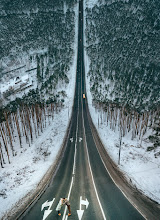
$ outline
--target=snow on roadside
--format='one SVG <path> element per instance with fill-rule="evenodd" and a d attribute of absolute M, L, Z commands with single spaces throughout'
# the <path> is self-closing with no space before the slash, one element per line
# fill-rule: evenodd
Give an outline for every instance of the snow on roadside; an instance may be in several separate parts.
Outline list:
<path fill-rule="evenodd" d="M 65 100 L 65 107 L 58 113 L 54 115 L 54 119 L 52 122 L 37 139 L 34 138 L 33 144 L 29 148 L 27 144 L 17 150 L 17 156 L 11 158 L 11 164 L 6 164 L 4 169 L 0 169 L 0 220 L 4 214 L 12 208 L 15 204 L 17 202 L 33 189 L 37 187 L 38 184 L 46 172 L 49 168 L 54 162 L 61 146 L 62 145 L 71 114 L 73 102 L 75 84 L 76 74 L 77 57 L 78 23 L 78 3 L 75 7 L 75 31 L 74 56 L 73 64 L 70 69 L 69 78 L 70 82 L 66 90 L 67 97 Z"/>
<path fill-rule="evenodd" d="M 43 176 L 54 161 L 56 157 L 58 151 L 63 141 L 63 138 L 65 134 L 68 121 L 68 117 L 65 116 L 68 114 L 68 109 L 66 108 L 58 114 L 56 114 L 51 126 L 48 127 L 34 142 L 31 147 L 25 146 L 18 151 L 17 152 L 17 156 L 11 158 L 11 164 L 6 164 L 4 169 L 0 170 L 0 203 L 1 203 L 0 208 L 0 217 L 2 217 L 5 212 L 10 209 L 18 200 L 22 198 L 34 188 L 36 187 Z"/>
<path fill-rule="evenodd" d="M 144 140 L 142 143 L 142 147 L 140 147 L 140 142 L 137 137 L 133 140 L 131 140 L 131 133 L 122 138 L 122 143 L 120 163 L 119 167 L 121 170 L 132 183 L 133 184 L 146 195 L 160 204 L 160 157 L 155 158 L 153 151 L 147 152 L 146 150 L 149 145 Z M 111 130 L 107 124 L 106 120 L 100 120 L 101 116 L 101 112 L 98 112 L 92 105 L 92 96 L 90 90 L 90 81 L 87 75 L 89 68 L 90 61 L 85 49 L 84 53 L 86 81 L 86 86 L 87 96 L 89 107 L 90 113 L 93 121 L 98 131 L 100 137 L 107 151 L 114 162 L 118 165 L 119 153 L 119 132 L 117 129 L 115 132 Z M 93 1 L 85 1 L 85 6 L 84 8 L 88 7 L 92 8 L 97 2 L 97 0 Z M 150 134 L 146 134 L 144 138 L 148 136 Z M 84 30 L 86 25 L 84 21 Z M 87 42 L 84 42 L 85 47 Z M 85 17 L 85 11 L 84 14 Z M 84 38 L 85 41 L 85 35 Z"/>
<path fill-rule="evenodd" d="M 146 151 L 148 144 L 144 140 L 142 143 L 142 147 L 139 147 L 140 143 L 138 139 L 131 140 L 131 134 L 129 134 L 122 138 L 122 143 L 121 152 L 120 163 L 119 167 L 121 170 L 132 183 L 133 184 L 146 195 L 152 199 L 160 203 L 160 157 L 155 158 L 154 152 L 148 152 Z M 119 131 L 114 132 L 108 127 L 106 122 L 100 123 L 98 126 L 98 120 L 100 117 L 100 113 L 96 111 L 91 104 L 89 107 L 92 119 L 98 131 L 100 137 L 106 149 L 113 161 L 118 165 L 119 153 Z M 87 91 L 87 97 L 91 102 L 91 94 Z M 88 85 L 89 82 L 85 83 Z M 89 91 L 89 88 L 86 90 Z"/>
<path fill-rule="evenodd" d="M 62 111 L 55 115 L 53 122 L 50 127 L 49 127 L 36 139 L 31 147 L 25 146 L 17 152 L 17 156 L 13 158 L 11 164 L 5 165 L 5 169 L 0 169 L 0 218 L 18 202 L 23 197 L 34 188 L 35 188 L 45 173 L 54 161 L 62 143 L 70 117 L 73 100 L 75 83 L 77 52 L 75 54 L 73 65 L 70 71 L 70 83 L 67 90 L 68 100 L 66 100 L 67 105 Z M 146 143 L 142 142 L 142 148 L 138 148 L 138 140 L 131 141 L 129 135 L 122 139 L 121 163 L 120 168 L 132 182 L 148 196 L 160 203 L 160 158 L 154 158 L 153 152 L 146 152 Z M 118 153 L 119 149 L 117 146 L 119 142 L 119 134 L 117 130 L 115 133 L 108 128 L 105 123 L 98 124 L 99 113 L 92 106 L 92 99 L 89 90 L 89 79 L 86 77 L 87 83 L 87 96 L 92 117 L 107 151 L 115 162 L 118 163 Z M 85 57 L 86 75 L 89 68 L 89 58 L 87 57 L 85 51 Z M 76 32 L 75 52 L 77 51 L 77 31 Z M 78 4 L 75 11 L 78 18 L 78 6 Z M 77 29 L 78 19 L 76 21 L 76 31 Z"/>

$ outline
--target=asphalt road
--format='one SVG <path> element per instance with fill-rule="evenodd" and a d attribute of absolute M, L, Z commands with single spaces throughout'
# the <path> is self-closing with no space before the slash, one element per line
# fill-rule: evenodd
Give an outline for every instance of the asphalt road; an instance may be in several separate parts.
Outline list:
<path fill-rule="evenodd" d="M 79 4 L 79 23 L 78 46 L 77 72 L 76 81 L 76 86 L 73 110 L 69 134 L 69 138 L 67 139 L 65 151 L 57 172 L 53 177 L 47 189 L 34 205 L 28 211 L 21 219 L 28 220 L 40 220 L 44 219 L 51 220 L 61 219 L 66 220 L 69 218 L 71 220 L 93 220 L 110 219 L 114 220 L 127 219 L 131 220 L 144 219 L 140 213 L 134 208 L 115 184 L 110 177 L 102 161 L 97 149 L 89 122 L 87 111 L 87 103 L 86 98 L 83 98 L 83 94 L 86 94 L 85 89 L 85 79 L 83 47 L 83 2 L 81 0 Z M 68 217 L 68 212 L 67 207 L 63 206 L 61 210 L 61 216 L 57 215 L 56 207 L 61 197 L 68 197 L 71 204 L 71 209 L 72 215 Z"/>

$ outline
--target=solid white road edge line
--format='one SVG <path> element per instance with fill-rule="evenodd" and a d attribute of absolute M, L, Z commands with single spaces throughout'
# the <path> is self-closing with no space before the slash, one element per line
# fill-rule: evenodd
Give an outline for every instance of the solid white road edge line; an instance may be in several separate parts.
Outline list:
<path fill-rule="evenodd" d="M 85 132 L 84 121 L 84 116 L 83 118 L 83 125 L 85 140 L 87 153 L 88 161 L 89 166 L 92 179 L 93 184 L 97 198 L 99 204 L 103 217 L 104 220 L 106 220 L 106 218 L 101 204 L 98 194 L 95 183 L 92 170 L 90 162 L 90 160 L 89 156 L 87 143 L 86 138 Z M 82 109 L 82 117 L 83 115 L 83 107 Z"/>
<path fill-rule="evenodd" d="M 77 148 L 77 141 L 78 127 L 78 123 L 79 109 L 79 104 L 78 107 L 78 111 L 77 118 L 77 122 L 76 135 L 75 148 L 74 159 L 73 170 L 72 174 L 75 174 L 76 158 Z"/>
<path fill-rule="evenodd" d="M 127 198 L 127 196 L 121 189 L 116 182 L 115 182 L 110 173 L 104 162 L 102 157 L 101 156 L 96 143 L 95 141 L 94 134 L 93 137 L 97 150 L 102 161 L 104 166 L 110 177 L 114 183 L 119 189 L 126 198 L 132 205 L 133 206 L 137 209 L 140 214 L 147 220 L 146 216 L 144 216 L 144 215 L 138 208 L 131 200 L 128 196 Z"/>
<path fill-rule="evenodd" d="M 69 200 L 72 188 L 73 184 L 73 176 L 72 178 L 71 183 L 68 195 L 68 200 Z M 66 218 L 67 206 L 65 206 L 65 208 L 62 220 L 64 220 Z M 68 216 L 67 215 L 67 217 L 68 217 Z"/>
<path fill-rule="evenodd" d="M 75 169 L 76 159 L 77 145 L 77 140 L 78 130 L 78 126 L 79 122 L 78 124 L 79 110 L 79 89 L 78 92 L 78 109 L 77 120 L 76 135 L 75 148 L 74 157 L 73 170 L 72 174 L 75 174 Z M 69 200 L 73 184 L 73 176 L 71 182 L 71 183 L 68 195 L 68 200 Z M 66 219 L 64 218 L 67 217 L 68 219 L 68 216 L 66 216 L 67 208 L 66 206 L 65 208 L 62 220 Z"/>
<path fill-rule="evenodd" d="M 97 198 L 101 211 L 103 216 L 104 220 L 106 220 L 106 218 L 101 204 L 98 194 L 94 180 L 92 170 L 90 163 L 89 155 L 88 150 L 87 142 L 86 139 L 85 130 L 84 123 L 83 108 L 83 101 L 81 96 L 82 109 L 82 113 L 83 123 L 83 127 L 85 139 L 87 154 L 89 167 L 91 175 L 94 188 Z M 81 64 L 81 77 L 82 75 L 82 62 Z M 82 85 L 82 76 L 81 78 L 81 87 Z M 83 60 L 84 62 L 84 59 Z"/>

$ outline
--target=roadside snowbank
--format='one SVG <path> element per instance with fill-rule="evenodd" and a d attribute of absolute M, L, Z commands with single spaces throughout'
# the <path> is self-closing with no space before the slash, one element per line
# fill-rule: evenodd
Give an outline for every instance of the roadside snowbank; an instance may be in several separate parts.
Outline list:
<path fill-rule="evenodd" d="M 61 111 L 54 115 L 54 119 L 52 122 L 37 139 L 33 138 L 34 141 L 30 148 L 27 144 L 22 146 L 23 148 L 16 149 L 16 157 L 10 157 L 11 161 L 11 164 L 6 164 L 4 169 L 0 168 L 0 220 L 5 213 L 14 207 L 15 203 L 22 199 L 28 193 L 37 186 L 40 181 L 49 168 L 54 162 L 61 146 L 62 145 L 71 114 L 73 103 L 74 92 L 76 75 L 77 55 L 78 25 L 78 3 L 75 8 L 75 14 L 76 12 L 75 21 L 75 36 L 73 65 L 71 66 L 69 75 L 68 75 L 70 82 L 66 89 L 67 98 L 65 100 L 65 107 Z"/>
<path fill-rule="evenodd" d="M 70 71 L 70 83 L 67 92 L 68 97 L 65 102 L 67 104 L 62 111 L 55 115 L 54 121 L 52 122 L 51 126 L 46 129 L 36 140 L 30 148 L 27 145 L 17 151 L 17 156 L 12 158 L 12 163 L 5 166 L 5 169 L 0 169 L 0 219 L 9 210 L 22 198 L 29 192 L 36 187 L 43 176 L 48 169 L 54 162 L 63 140 L 69 120 L 72 108 L 75 84 L 75 79 L 77 55 L 77 31 L 76 31 L 75 54 L 73 65 Z M 121 163 L 119 167 L 133 183 L 147 195 L 153 199 L 160 203 L 160 158 L 154 158 L 154 154 L 146 152 L 146 143 L 142 142 L 142 148 L 138 147 L 139 143 L 137 139 L 132 141 L 129 135 L 122 139 Z M 92 100 L 89 87 L 89 79 L 86 77 L 87 95 L 89 106 L 92 118 L 98 130 L 100 136 L 107 151 L 115 162 L 118 163 L 118 156 L 119 148 L 117 146 L 119 142 L 119 133 L 117 130 L 115 133 L 108 128 L 105 122 L 98 124 L 98 118 L 100 117 L 100 113 L 95 110 L 92 105 Z M 86 75 L 89 69 L 89 59 L 85 54 Z M 78 5 L 75 11 L 76 11 L 77 18 L 76 21 L 76 30 L 78 30 Z M 48 153 L 48 156 L 44 156 L 41 148 Z"/>
<path fill-rule="evenodd" d="M 142 144 L 138 138 L 131 140 L 131 135 L 130 133 L 123 138 L 122 137 L 122 142 L 120 162 L 119 168 L 134 185 L 146 195 L 152 199 L 160 203 L 160 157 L 155 158 L 153 151 L 147 152 L 146 150 L 149 143 L 145 142 L 145 137 L 149 136 L 149 133 L 144 136 Z M 119 156 L 119 133 L 118 128 L 115 132 L 110 129 L 102 113 L 97 111 L 92 105 L 92 96 L 90 92 L 90 87 L 89 78 L 87 74 L 89 70 L 89 65 L 90 63 L 89 58 L 86 53 L 86 51 L 84 51 L 86 81 L 87 100 L 88 99 L 89 108 L 92 119 L 98 131 L 100 137 L 106 149 L 110 156 L 116 164 L 118 164 Z M 92 0 L 88 1 L 85 1 L 85 7 L 92 8 L 97 2 L 97 0 Z M 85 47 L 87 42 L 84 42 Z M 85 22 L 84 24 L 84 30 L 85 28 Z M 84 15 L 85 17 L 85 10 Z M 138 146 L 143 145 L 140 147 Z M 100 119 L 103 118 L 103 120 Z M 85 35 L 84 38 L 85 40 Z"/>

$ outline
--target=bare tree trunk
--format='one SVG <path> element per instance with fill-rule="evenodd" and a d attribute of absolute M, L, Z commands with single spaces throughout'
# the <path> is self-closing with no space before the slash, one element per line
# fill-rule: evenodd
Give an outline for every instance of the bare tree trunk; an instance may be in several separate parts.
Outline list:
<path fill-rule="evenodd" d="M 23 111 L 23 109 L 20 113 L 21 120 L 24 131 L 26 139 L 26 142 L 29 143 L 29 147 L 30 145 L 29 140 L 26 127 L 25 124 L 25 120 Z"/>
<path fill-rule="evenodd" d="M 3 114 L 5 115 L 6 123 L 7 128 L 10 140 L 11 147 L 12 151 L 12 155 L 15 156 L 14 153 L 13 143 L 12 142 L 12 138 L 9 125 L 7 115 L 7 113 Z"/>
<path fill-rule="evenodd" d="M 1 168 L 4 168 L 3 165 L 2 159 L 3 161 L 1 152 L 0 150 L 0 158 Z"/>
<path fill-rule="evenodd" d="M 39 112 L 40 124 L 42 134 L 43 132 L 43 125 L 42 114 L 42 110 L 39 105 Z"/>
<path fill-rule="evenodd" d="M 48 110 L 48 120 L 50 126 L 50 121 L 49 114 L 50 116 L 49 108 L 49 106 L 47 110 Z"/>
<path fill-rule="evenodd" d="M 0 141 L 0 157 L 1 167 L 4 168 L 3 165 L 4 164 L 5 164 L 4 158 L 3 155 L 2 146 Z"/>
<path fill-rule="evenodd" d="M 8 161 L 10 164 L 9 154 L 8 149 L 7 142 L 2 131 L 1 124 L 0 126 L 0 130 L 3 141 L 4 146 L 8 157 Z"/>
<path fill-rule="evenodd" d="M 55 104 L 51 103 L 51 109 L 52 113 L 51 111 L 52 115 L 52 121 L 54 118 L 54 105 Z"/>
<path fill-rule="evenodd" d="M 31 138 L 31 142 L 33 142 L 33 140 L 32 129 L 29 115 L 28 109 L 29 108 L 25 107 L 24 108 L 26 115 L 26 119 L 27 123 L 29 126 L 30 134 Z"/>
<path fill-rule="evenodd" d="M 36 137 L 37 139 L 37 131 L 35 119 L 35 107 L 34 109 L 33 104 L 31 110 L 33 125 L 34 123 L 34 128 Z"/>
<path fill-rule="evenodd" d="M 39 136 L 39 112 L 38 105 L 35 106 L 36 119 L 37 123 L 37 128 L 38 134 Z"/>
<path fill-rule="evenodd" d="M 46 107 L 45 105 L 43 109 L 44 113 L 44 117 L 45 123 L 45 129 L 46 127 Z"/>
<path fill-rule="evenodd" d="M 14 121 L 12 112 L 8 117 L 8 121 L 10 128 L 13 141 L 15 142 L 14 131 L 15 124 L 13 123 Z"/>
<path fill-rule="evenodd" d="M 16 112 L 14 115 L 17 129 L 18 135 L 19 137 L 20 147 L 22 147 L 21 132 L 20 133 L 19 123 L 17 117 L 17 116 Z"/>

